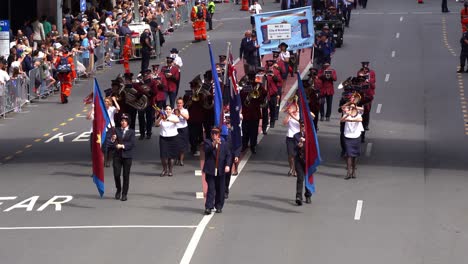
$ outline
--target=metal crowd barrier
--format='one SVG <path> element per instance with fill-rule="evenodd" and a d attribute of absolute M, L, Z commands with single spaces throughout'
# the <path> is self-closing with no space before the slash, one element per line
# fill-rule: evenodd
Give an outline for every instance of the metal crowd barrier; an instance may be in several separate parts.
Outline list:
<path fill-rule="evenodd" d="M 29 87 L 28 83 L 29 81 L 27 76 L 21 75 L 14 79 L 13 79 L 2 85 L 0 85 L 0 115 L 5 119 L 6 114 L 13 111 L 16 112 L 21 112 L 22 106 L 28 102 L 28 87 Z"/>

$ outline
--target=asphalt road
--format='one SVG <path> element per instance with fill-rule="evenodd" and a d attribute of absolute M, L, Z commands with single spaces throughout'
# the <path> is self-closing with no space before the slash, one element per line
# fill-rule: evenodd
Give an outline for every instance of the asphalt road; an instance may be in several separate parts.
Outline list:
<path fill-rule="evenodd" d="M 357 180 L 344 181 L 345 163 L 339 157 L 339 140 L 338 113 L 334 110 L 331 122 L 319 122 L 319 139 L 323 162 L 316 176 L 317 193 L 312 197 L 312 205 L 295 206 L 295 178 L 287 177 L 285 140 L 286 128 L 281 126 L 271 129 L 261 142 L 256 155 L 251 156 L 233 185 L 223 213 L 208 217 L 203 216 L 203 200 L 195 198 L 195 192 L 201 191 L 201 178 L 193 175 L 199 163 L 195 157 L 188 157 L 185 167 L 177 167 L 173 178 L 160 178 L 157 138 L 137 143 L 128 201 L 122 202 L 111 199 L 114 191 L 111 169 L 106 169 L 106 196 L 100 200 L 90 178 L 91 170 L 89 144 L 85 133 L 90 129 L 81 100 L 92 88 L 91 81 L 84 81 L 74 89 L 69 105 L 60 105 L 56 97 L 39 102 L 6 120 L 0 121 L 0 203 L 0 257 L 3 263 L 80 263 L 91 260 L 102 263 L 295 263 L 426 263 L 465 263 L 468 226 L 467 215 L 468 164 L 466 157 L 468 147 L 467 102 L 464 96 L 466 75 L 457 73 L 460 31 L 458 11 L 461 5 L 452 2 L 448 8 L 455 13 L 441 15 L 439 3 L 418 4 L 414 1 L 396 1 L 372 0 L 366 10 L 358 9 L 352 17 L 351 27 L 345 34 L 345 44 L 334 56 L 333 63 L 340 81 L 356 73 L 360 66 L 360 61 L 369 60 L 377 75 L 377 93 L 373 105 L 370 129 L 358 165 Z M 210 37 L 216 54 L 224 53 L 226 40 L 232 42 L 236 56 L 243 29 L 250 28 L 247 14 L 227 5 L 218 5 L 219 16 Z M 167 39 L 164 53 L 174 46 L 180 50 L 184 63 L 182 84 L 186 85 L 193 75 L 209 67 L 206 43 L 189 44 L 192 38 L 190 25 Z M 98 75 L 101 88 L 109 87 L 110 81 L 123 69 L 118 65 Z M 53 196 L 73 196 L 72 200 L 58 208 L 53 205 L 41 209 Z M 267 3 L 264 10 L 276 10 L 279 5 Z M 338 90 L 334 99 L 334 109 L 338 107 L 339 94 Z M 133 62 L 132 69 L 137 73 L 140 62 Z"/>

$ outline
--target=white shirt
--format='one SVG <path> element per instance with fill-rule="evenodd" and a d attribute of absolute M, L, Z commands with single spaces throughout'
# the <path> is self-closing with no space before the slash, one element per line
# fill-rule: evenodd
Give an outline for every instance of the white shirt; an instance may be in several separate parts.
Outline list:
<path fill-rule="evenodd" d="M 170 57 L 174 58 L 174 64 L 178 66 L 179 68 L 179 72 L 180 70 L 180 69 L 183 65 L 183 62 L 181 58 L 178 54 L 171 54 Z"/>
<path fill-rule="evenodd" d="M 249 9 L 250 11 L 254 10 L 255 12 L 255 14 L 259 14 L 262 10 L 262 6 L 261 8 L 260 4 L 256 3 L 258 4 L 255 4 L 251 5 Z"/>
<path fill-rule="evenodd" d="M 292 118 L 289 118 L 288 123 L 288 128 L 287 137 L 292 138 L 293 138 L 296 133 L 300 132 L 300 125 L 298 121 Z"/>
<path fill-rule="evenodd" d="M 184 128 L 188 126 L 187 121 L 181 114 L 178 118 L 179 118 L 179 123 L 176 124 L 176 127 L 179 128 Z M 184 108 L 181 111 L 179 111 L 185 115 L 188 115 L 188 110 Z"/>
<path fill-rule="evenodd" d="M 116 107 L 112 106 L 110 106 L 107 110 L 108 115 L 110 119 L 110 122 L 113 127 L 115 127 L 114 116 L 117 110 Z"/>
<path fill-rule="evenodd" d="M 44 29 L 42 24 L 37 20 L 31 24 L 34 33 L 33 34 L 33 40 L 38 41 L 46 40 L 45 39 Z"/>
<path fill-rule="evenodd" d="M 165 120 L 161 120 L 160 125 L 161 129 L 160 132 L 160 136 L 165 137 L 170 137 L 177 136 L 178 134 L 176 125 L 177 124 L 170 121 Z"/>
<path fill-rule="evenodd" d="M 346 138 L 357 138 L 361 136 L 361 132 L 365 130 L 364 129 L 362 123 L 363 122 L 350 122 L 346 121 L 345 124 L 344 130 L 344 134 Z M 347 119 L 350 120 L 355 120 L 361 118 L 361 114 L 359 113 L 354 117 L 349 116 Z"/>
<path fill-rule="evenodd" d="M 285 61 L 285 59 L 289 59 L 290 58 L 290 54 L 289 51 L 284 51 L 286 52 L 281 52 L 279 55 L 279 56 L 281 59 L 281 60 Z"/>
<path fill-rule="evenodd" d="M 10 79 L 10 77 L 6 71 L 2 70 L 0 70 L 0 96 L 4 96 L 5 85 Z"/>

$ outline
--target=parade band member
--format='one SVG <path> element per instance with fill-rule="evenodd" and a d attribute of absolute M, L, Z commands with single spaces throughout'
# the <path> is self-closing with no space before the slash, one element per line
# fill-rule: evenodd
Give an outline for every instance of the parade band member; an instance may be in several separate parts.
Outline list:
<path fill-rule="evenodd" d="M 289 51 L 287 51 L 288 46 L 285 42 L 281 42 L 278 47 L 280 51 L 279 58 L 281 60 L 282 60 L 285 66 L 286 71 L 282 73 L 283 80 L 286 80 L 288 75 L 289 69 L 289 63 L 290 55 Z"/>
<path fill-rule="evenodd" d="M 129 181 L 130 171 L 132 164 L 133 153 L 133 149 L 135 145 L 135 134 L 134 130 L 129 128 L 129 122 L 130 117 L 126 114 L 122 114 L 120 122 L 121 123 L 121 127 L 115 130 L 115 134 L 111 136 L 111 142 L 114 148 L 113 167 L 116 190 L 115 199 L 123 201 L 127 201 L 127 195 L 129 187 Z M 121 184 L 121 180 L 120 178 L 121 174 L 123 168 L 123 187 Z"/>
<path fill-rule="evenodd" d="M 125 112 L 130 117 L 129 121 L 129 125 L 132 130 L 135 130 L 136 120 L 137 110 L 133 107 L 127 104 L 123 104 L 124 106 L 122 110 L 122 112 Z M 128 90 L 134 88 L 133 77 L 133 73 L 125 73 L 124 76 L 124 85 L 126 86 L 123 88 Z"/>
<path fill-rule="evenodd" d="M 176 94 L 177 88 L 177 83 L 179 82 L 180 78 L 179 71 L 178 67 L 174 66 L 173 65 L 174 58 L 170 57 L 166 57 L 166 61 L 167 65 L 163 67 L 162 67 L 161 71 L 164 73 L 164 77 L 166 81 L 167 85 L 167 95 L 169 98 L 169 105 L 173 108 L 174 108 L 176 96 L 178 95 Z"/>
<path fill-rule="evenodd" d="M 171 177 L 173 176 L 173 172 L 174 160 L 178 158 L 179 152 L 177 136 L 178 134 L 176 124 L 179 123 L 179 118 L 172 113 L 172 109 L 170 106 L 166 106 L 165 111 L 161 111 L 156 121 L 156 126 L 161 127 L 159 144 L 160 150 L 160 157 L 163 168 L 163 170 L 160 175 L 160 177 L 168 176 Z"/>
<path fill-rule="evenodd" d="M 174 112 L 175 115 L 179 118 L 179 122 L 176 125 L 178 134 L 179 142 L 179 155 L 177 160 L 176 161 L 176 165 L 184 166 L 184 162 L 185 152 L 186 152 L 189 145 L 189 133 L 187 121 L 190 119 L 188 110 L 184 107 L 184 102 L 183 100 L 180 96 L 177 100 L 177 107 Z"/>
<path fill-rule="evenodd" d="M 232 129 L 230 121 L 230 114 L 226 112 L 225 117 L 225 123 L 222 127 L 221 132 L 221 136 L 222 140 L 228 144 L 228 148 L 231 152 L 231 166 L 229 172 L 226 173 L 225 186 L 225 193 L 224 198 L 228 200 L 229 192 L 229 187 L 231 179 L 231 175 L 235 175 L 234 176 L 238 175 L 237 168 L 238 162 L 239 164 L 239 159 L 241 150 L 240 145 L 238 148 L 234 148 L 232 138 Z"/>
<path fill-rule="evenodd" d="M 203 121 L 205 117 L 204 114 L 204 110 L 202 106 L 202 100 L 196 101 L 190 99 L 186 99 L 191 101 L 190 105 L 187 106 L 190 118 L 188 121 L 189 136 L 191 149 L 190 149 L 193 156 L 199 156 L 200 154 L 199 148 L 203 140 Z M 192 94 L 188 96 L 196 95 L 198 89 L 198 85 L 194 82 L 190 82 L 190 86 Z"/>
<path fill-rule="evenodd" d="M 157 92 L 155 96 L 153 98 L 152 106 L 156 105 L 159 109 L 164 109 L 166 105 L 167 84 L 167 82 L 163 72 L 159 71 L 153 71 L 153 73 L 156 76 L 153 81 L 155 84 L 157 88 Z"/>
<path fill-rule="evenodd" d="M 170 51 L 170 56 L 168 56 L 174 58 L 173 65 L 176 66 L 179 72 L 179 76 L 177 82 L 176 96 L 178 95 L 179 91 L 181 75 L 181 69 L 183 65 L 183 62 L 181 58 L 178 54 L 179 52 L 176 48 L 172 48 Z"/>
<path fill-rule="evenodd" d="M 362 124 L 361 111 L 357 109 L 356 104 L 350 104 L 342 107 L 344 114 L 340 121 L 345 123 L 344 130 L 344 139 L 346 155 L 347 167 L 347 174 L 345 178 L 347 180 L 351 178 L 356 178 L 356 173 L 355 175 L 357 157 L 361 156 L 360 155 L 361 142 L 360 141 L 361 134 L 364 130 Z"/>
<path fill-rule="evenodd" d="M 320 110 L 320 90 L 322 86 L 322 82 L 320 78 L 318 78 L 318 70 L 314 68 L 311 68 L 309 74 L 308 73 L 309 78 L 306 82 L 305 84 L 305 88 L 307 88 L 308 94 L 309 107 L 314 116 L 314 125 L 317 132 L 318 130 L 318 121 Z"/>
<path fill-rule="evenodd" d="M 305 193 L 306 203 L 311 203 L 311 194 L 310 190 L 306 187 L 304 187 L 305 175 L 305 147 L 306 141 L 304 131 L 305 133 L 305 126 L 302 120 L 300 123 L 300 131 L 294 135 L 295 150 L 296 154 L 294 158 L 294 162 L 297 175 L 296 188 L 296 204 L 301 207 L 302 203 L 302 198 L 303 188 L 305 188 Z"/>
<path fill-rule="evenodd" d="M 330 119 L 332 108 L 333 99 L 334 91 L 334 83 L 337 79 L 336 71 L 330 67 L 330 63 L 327 62 L 323 64 L 322 70 L 321 68 L 318 73 L 318 78 L 322 79 L 322 86 L 320 91 L 321 99 L 320 116 L 320 121 L 324 121 L 324 117 L 325 115 L 326 121 L 330 121 Z M 325 113 L 325 103 L 328 106 Z"/>
<path fill-rule="evenodd" d="M 268 103 L 266 107 L 262 109 L 262 129 L 264 134 L 266 134 L 266 129 L 269 123 L 271 129 L 275 127 L 276 114 L 276 110 L 279 106 L 280 98 L 280 91 L 282 87 L 283 81 L 278 70 L 272 67 L 271 67 L 266 74 L 267 92 Z M 273 62 L 269 60 L 270 64 Z M 268 116 L 270 118 L 268 121 Z M 269 111 L 269 116 L 268 114 Z"/>
<path fill-rule="evenodd" d="M 375 71 L 369 68 L 369 62 L 361 62 L 362 68 L 358 71 L 357 75 L 361 80 L 361 87 L 369 87 L 362 90 L 361 95 L 363 98 L 362 102 L 364 106 L 363 120 L 363 124 L 365 131 L 369 130 L 370 114 L 373 100 L 375 93 L 376 84 Z"/>
<path fill-rule="evenodd" d="M 288 176 L 297 176 L 295 168 L 295 164 L 294 160 L 296 155 L 296 144 L 294 140 L 294 135 L 300 132 L 299 118 L 300 118 L 298 106 L 295 102 L 294 104 L 290 105 L 287 110 L 287 114 L 284 119 L 283 122 L 284 125 L 287 125 L 288 129 L 286 140 L 286 145 L 287 149 L 289 169 Z"/>
<path fill-rule="evenodd" d="M 203 170 L 206 176 L 205 179 L 207 183 L 208 187 L 207 195 L 205 205 L 205 214 L 209 215 L 214 208 L 216 208 L 216 213 L 222 213 L 222 209 L 224 205 L 225 189 L 225 173 L 229 172 L 231 164 L 231 152 L 226 143 L 221 140 L 219 128 L 213 128 L 211 131 L 211 139 L 205 139 L 204 144 L 205 160 Z"/>
<path fill-rule="evenodd" d="M 241 92 L 241 101 L 243 102 L 242 113 L 243 118 L 242 121 L 242 152 L 246 150 L 250 141 L 250 149 L 252 154 L 256 154 L 256 148 L 258 136 L 258 131 L 259 123 L 261 116 L 260 101 L 262 100 L 256 99 L 251 99 L 248 104 L 246 101 L 250 97 L 249 93 Z M 258 90 L 263 94 L 264 88 L 259 84 L 255 83 L 255 72 L 251 72 L 248 74 L 250 83 L 254 86 L 259 86 Z M 262 95 L 259 96 L 262 98 Z"/>

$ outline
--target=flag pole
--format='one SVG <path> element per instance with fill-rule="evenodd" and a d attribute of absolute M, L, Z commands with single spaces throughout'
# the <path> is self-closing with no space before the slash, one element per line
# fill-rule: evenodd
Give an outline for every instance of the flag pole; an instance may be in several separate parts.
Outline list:
<path fill-rule="evenodd" d="M 228 70 L 228 66 L 230 58 L 229 57 L 231 47 L 231 43 L 229 42 L 227 42 L 226 57 L 226 59 L 228 63 L 225 63 L 224 72 L 225 73 L 223 77 L 223 84 L 225 85 L 227 80 Z"/>

